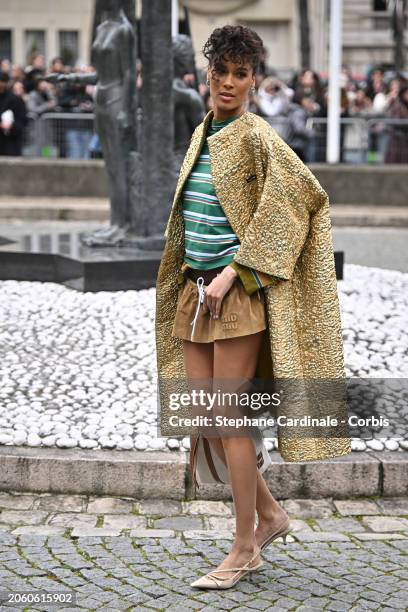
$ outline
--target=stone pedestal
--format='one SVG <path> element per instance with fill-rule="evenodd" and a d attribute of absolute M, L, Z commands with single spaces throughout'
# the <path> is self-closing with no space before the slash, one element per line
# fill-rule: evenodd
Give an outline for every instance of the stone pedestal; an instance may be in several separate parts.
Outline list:
<path fill-rule="evenodd" d="M 81 231 L 62 231 L 50 233 L 37 233 L 26 228 L 20 235 L 10 240 L 5 236 L 0 236 L 0 280 L 23 280 L 56 282 L 81 291 L 108 291 L 151 288 L 155 286 L 156 278 L 165 241 L 163 236 L 158 235 L 147 238 L 141 238 L 134 247 L 89 248 L 82 245 L 80 239 Z"/>

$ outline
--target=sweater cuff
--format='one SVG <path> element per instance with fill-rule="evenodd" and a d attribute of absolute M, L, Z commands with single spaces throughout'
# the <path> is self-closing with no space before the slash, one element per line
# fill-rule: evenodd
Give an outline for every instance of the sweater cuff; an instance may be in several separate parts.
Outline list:
<path fill-rule="evenodd" d="M 254 269 L 240 264 L 233 260 L 229 265 L 237 272 L 247 294 L 250 295 L 259 289 L 268 286 L 274 282 L 273 276 L 257 271 Z"/>

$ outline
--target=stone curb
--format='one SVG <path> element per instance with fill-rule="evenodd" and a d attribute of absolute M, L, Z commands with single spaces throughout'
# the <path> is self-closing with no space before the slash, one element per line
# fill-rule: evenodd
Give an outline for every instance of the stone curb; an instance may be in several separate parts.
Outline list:
<path fill-rule="evenodd" d="M 0 490 L 4 491 L 76 494 L 119 496 L 129 496 L 139 499 L 198 499 L 231 500 L 229 485 L 202 485 L 194 492 L 188 462 L 188 453 L 157 451 L 122 451 L 38 448 L 2 446 L 0 450 Z M 387 497 L 403 496 L 408 494 L 408 451 L 388 452 L 354 452 L 347 456 L 321 461 L 294 463 L 284 462 L 279 453 L 275 451 L 271 453 L 272 464 L 264 475 L 270 489 L 278 499 L 303 498 L 335 498 L 380 496 Z"/>
<path fill-rule="evenodd" d="M 62 197 L 58 198 L 22 197 L 14 197 L 0 196 L 0 221 L 20 220 L 25 222 L 36 221 L 80 221 L 84 222 L 88 221 L 106 223 L 109 219 L 109 201 L 105 198 L 80 198 Z"/>

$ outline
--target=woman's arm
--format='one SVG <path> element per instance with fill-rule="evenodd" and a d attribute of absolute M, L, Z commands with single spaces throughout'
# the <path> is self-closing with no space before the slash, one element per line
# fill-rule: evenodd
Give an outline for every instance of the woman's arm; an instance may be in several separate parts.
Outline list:
<path fill-rule="evenodd" d="M 34 113 L 40 115 L 47 111 L 50 107 L 49 100 L 44 101 L 39 95 L 36 90 L 29 92 L 26 105 L 28 112 Z"/>

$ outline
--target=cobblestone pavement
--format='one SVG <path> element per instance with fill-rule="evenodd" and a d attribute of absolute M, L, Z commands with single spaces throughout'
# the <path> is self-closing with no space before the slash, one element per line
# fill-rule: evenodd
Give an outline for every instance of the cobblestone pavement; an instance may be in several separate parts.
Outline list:
<path fill-rule="evenodd" d="M 220 562 L 230 548 L 234 523 L 232 502 L 152 500 L 139 501 L 121 498 L 90 498 L 79 496 L 14 494 L 0 493 L 0 582 L 3 600 L 0 610 L 178 610 L 258 610 L 310 612 L 318 610 L 348 611 L 379 610 L 386 611 L 407 610 L 408 594 L 408 498 L 376 498 L 352 500 L 286 500 L 281 502 L 291 517 L 294 529 L 285 546 L 279 539 L 264 552 L 265 566 L 241 580 L 236 587 L 225 591 L 200 591 L 189 586 L 190 582 Z M 49 604 L 28 602 L 40 593 L 45 597 L 71 593 L 76 599 L 73 606 L 63 603 Z M 6 592 L 18 593 L 21 602 L 4 605 Z"/>

